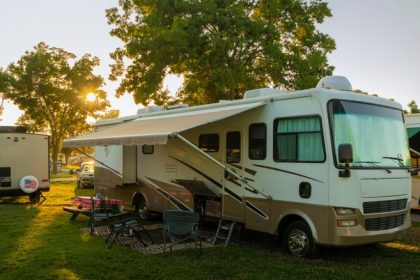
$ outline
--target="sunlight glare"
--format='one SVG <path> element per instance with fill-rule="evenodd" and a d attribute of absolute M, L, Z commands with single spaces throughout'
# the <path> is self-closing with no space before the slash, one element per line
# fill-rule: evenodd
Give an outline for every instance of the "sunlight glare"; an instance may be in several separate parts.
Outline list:
<path fill-rule="evenodd" d="M 92 102 L 94 102 L 96 99 L 96 95 L 93 93 L 88 93 L 86 97 L 87 101 Z"/>

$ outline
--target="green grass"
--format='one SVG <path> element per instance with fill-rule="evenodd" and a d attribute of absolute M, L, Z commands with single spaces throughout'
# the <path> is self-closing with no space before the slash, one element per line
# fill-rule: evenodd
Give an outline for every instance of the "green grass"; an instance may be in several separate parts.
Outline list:
<path fill-rule="evenodd" d="M 50 178 L 76 178 L 76 174 L 74 173 L 75 174 L 71 174 L 68 172 L 61 172 L 56 174 L 51 173 L 50 176 Z"/>
<path fill-rule="evenodd" d="M 176 279 L 330 279 L 420 279 L 420 236 L 413 234 L 401 241 L 370 247 L 326 248 L 320 258 L 313 260 L 295 258 L 280 252 L 273 243 L 248 245 L 232 245 L 226 248 L 222 247 L 203 249 L 202 255 L 199 259 L 190 251 L 178 251 L 166 257 L 159 255 L 146 255 L 128 248 L 114 245 L 110 250 L 106 249 L 102 238 L 90 235 L 80 229 L 86 226 L 87 218 L 82 216 L 71 222 L 69 220 L 70 214 L 62 211 L 61 205 L 70 203 L 76 195 L 92 195 L 92 189 L 76 189 L 73 183 L 52 183 L 51 192 L 45 194 L 48 199 L 40 206 L 30 206 L 26 197 L 5 199 L 0 204 L 0 279 Z M 415 233 L 419 230 L 419 223 L 415 223 Z"/>

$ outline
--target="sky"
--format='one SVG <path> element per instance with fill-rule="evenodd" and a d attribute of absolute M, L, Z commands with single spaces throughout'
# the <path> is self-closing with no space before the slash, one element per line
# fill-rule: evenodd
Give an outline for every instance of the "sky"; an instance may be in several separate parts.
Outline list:
<path fill-rule="evenodd" d="M 405 107 L 413 98 L 420 106 L 420 16 L 420 0 L 354 0 L 350 1 L 328 0 L 333 16 L 318 26 L 319 30 L 330 35 L 336 41 L 336 50 L 328 56 L 330 64 L 336 67 L 333 75 L 342 75 L 348 78 L 354 89 L 358 89 L 387 98 L 393 98 Z M 0 68 L 6 68 L 10 63 L 15 62 L 28 50 L 32 50 L 35 45 L 42 41 L 53 47 L 59 47 L 76 54 L 79 58 L 87 52 L 100 58 L 102 64 L 94 71 L 104 77 L 106 82 L 105 90 L 112 105 L 112 109 L 120 109 L 120 116 L 133 115 L 141 105 L 135 105 L 131 94 L 126 94 L 118 99 L 113 95 L 119 84 L 107 80 L 112 62 L 109 53 L 122 44 L 118 39 L 109 35 L 112 26 L 108 25 L 105 15 L 105 9 L 117 6 L 118 0 L 74 0 L 70 1 L 58 0 L 0 0 Z M 21 113 L 10 101 L 6 101 L 3 118 L 0 125 L 13 125 Z M 176 91 L 181 81 L 176 77 L 171 77 L 164 82 L 170 91 Z"/>

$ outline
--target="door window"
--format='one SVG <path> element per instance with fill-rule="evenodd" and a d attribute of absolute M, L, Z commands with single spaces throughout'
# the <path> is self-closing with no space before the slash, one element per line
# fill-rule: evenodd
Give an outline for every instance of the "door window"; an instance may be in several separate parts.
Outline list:
<path fill-rule="evenodd" d="M 241 159 L 240 153 L 241 145 L 241 135 L 239 131 L 234 131 L 232 132 L 228 132 L 226 135 L 226 162 L 229 163 L 239 163 Z"/>

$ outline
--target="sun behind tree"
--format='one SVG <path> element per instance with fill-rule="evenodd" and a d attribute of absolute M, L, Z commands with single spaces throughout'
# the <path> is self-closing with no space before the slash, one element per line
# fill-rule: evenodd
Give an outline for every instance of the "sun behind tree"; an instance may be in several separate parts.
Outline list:
<path fill-rule="evenodd" d="M 93 69 L 100 64 L 99 59 L 88 54 L 77 60 L 75 55 L 60 48 L 50 47 L 41 41 L 32 51 L 26 51 L 24 55 L 15 63 L 10 64 L 5 71 L 0 71 L 0 76 L 4 82 L 2 88 L 5 98 L 11 100 L 24 112 L 23 116 L 19 119 L 19 123 L 29 126 L 31 131 L 41 131 L 50 133 L 50 149 L 54 165 L 52 173 L 56 173 L 56 164 L 62 145 L 63 138 L 91 129 L 86 122 L 87 117 L 92 116 L 106 109 L 109 105 L 106 94 L 101 88 L 104 84 L 103 77 L 93 74 Z M 95 98 L 90 101 L 86 98 L 91 99 L 90 94 Z"/>

